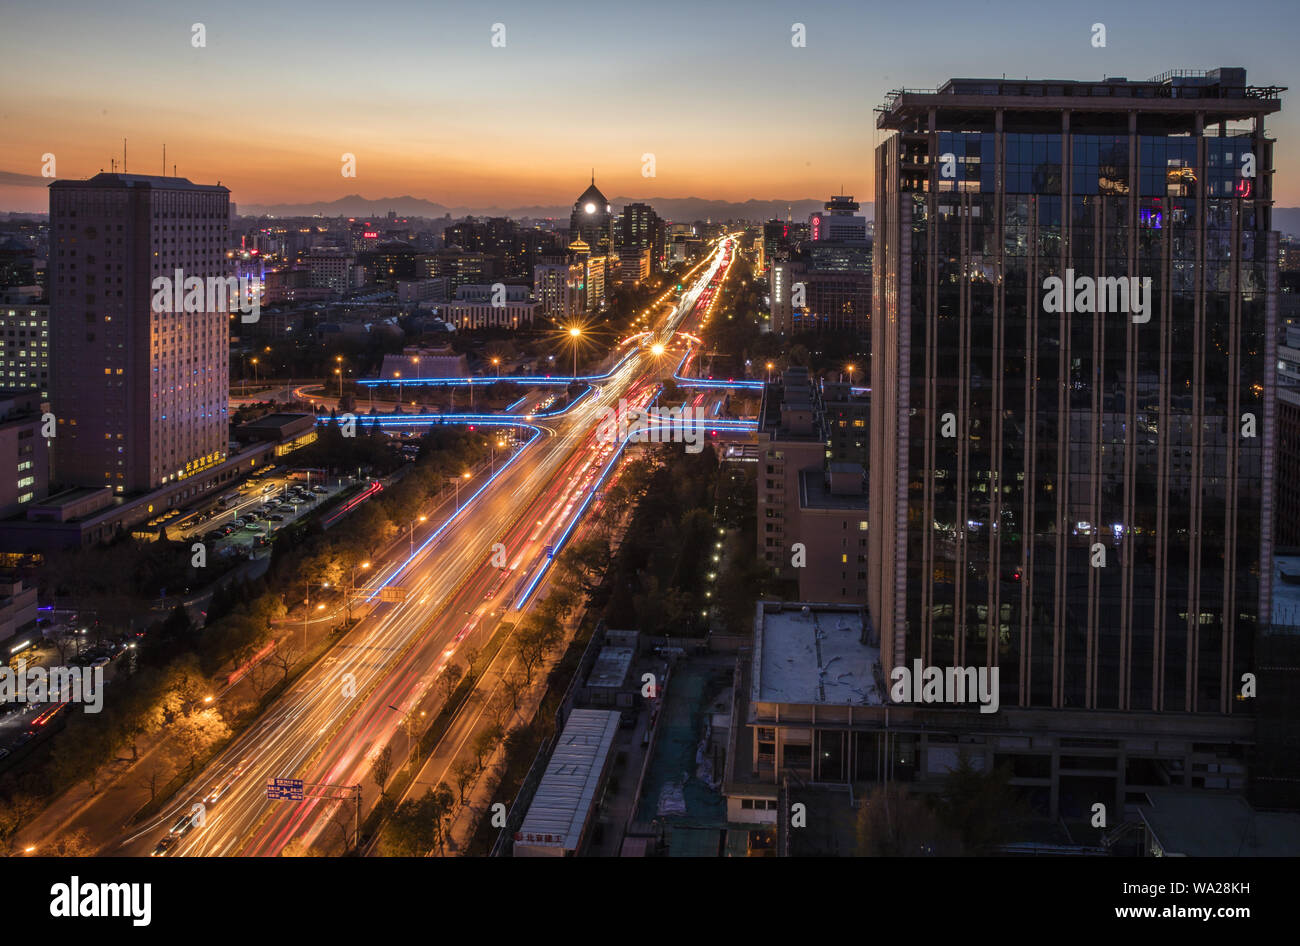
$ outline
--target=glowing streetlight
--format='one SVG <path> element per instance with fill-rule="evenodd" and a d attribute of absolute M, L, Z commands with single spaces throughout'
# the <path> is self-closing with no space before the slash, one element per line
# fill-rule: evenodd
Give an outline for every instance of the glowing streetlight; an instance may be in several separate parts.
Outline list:
<path fill-rule="evenodd" d="M 653 345 L 651 350 L 654 355 L 658 357 L 663 355 L 665 351 L 664 345 L 660 343 L 657 343 Z"/>
<path fill-rule="evenodd" d="M 576 378 L 577 366 L 577 352 L 578 340 L 582 334 L 581 328 L 574 326 L 569 328 L 568 333 L 572 339 L 574 364 L 573 376 Z"/>
<path fill-rule="evenodd" d="M 855 364 L 849 364 L 845 367 L 847 372 L 850 386 L 852 385 L 853 379 L 853 374 L 855 370 Z"/>
<path fill-rule="evenodd" d="M 770 383 L 771 373 L 774 367 L 774 363 L 770 361 L 766 363 L 767 377 L 767 382 Z"/>

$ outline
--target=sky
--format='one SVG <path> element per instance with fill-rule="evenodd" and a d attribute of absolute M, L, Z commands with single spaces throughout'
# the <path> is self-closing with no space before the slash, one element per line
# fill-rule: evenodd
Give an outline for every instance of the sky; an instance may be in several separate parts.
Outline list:
<path fill-rule="evenodd" d="M 1294 53 L 1300 6 L 1295 0 L 1067 2 L 1056 0 L 773 2 L 769 0 L 560 0 L 509 2 L 223 0 L 0 0 L 0 211 L 47 211 L 42 156 L 53 154 L 57 178 L 87 178 L 121 157 L 125 136 L 129 172 L 160 174 L 165 142 L 168 168 L 198 183 L 223 183 L 240 206 L 412 195 L 455 207 L 570 204 L 594 173 L 608 196 L 794 200 L 845 192 L 871 200 L 876 132 L 873 110 L 894 87 L 934 88 L 950 77 L 1011 76 L 1095 80 L 1107 75 L 1145 78 L 1172 68 L 1246 67 L 1249 83 L 1292 87 L 1268 125 L 1277 142 L 1276 204 L 1300 206 L 1300 95 L 1300 58 Z M 1106 25 L 1106 48 L 1092 47 L 1093 23 Z M 356 178 L 342 175 L 344 153 L 356 156 Z M 806 46 L 792 45 L 793 24 L 804 24 Z M 193 24 L 203 24 L 206 46 L 193 46 Z M 492 46 L 494 24 L 503 24 L 505 46 Z M 642 174 L 653 154 L 654 177 Z"/>

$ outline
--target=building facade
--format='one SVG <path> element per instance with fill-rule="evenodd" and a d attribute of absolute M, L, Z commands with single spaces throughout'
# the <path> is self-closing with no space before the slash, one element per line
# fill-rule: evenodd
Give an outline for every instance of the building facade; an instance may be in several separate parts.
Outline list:
<path fill-rule="evenodd" d="M 934 93 L 895 92 L 879 112 L 878 127 L 895 132 L 877 148 L 869 607 L 881 631 L 885 672 L 918 657 L 928 666 L 999 666 L 1002 707 L 1238 716 L 1252 712 L 1238 694 L 1257 630 L 1270 621 L 1271 526 L 1277 236 L 1271 232 L 1272 142 L 1264 133 L 1264 116 L 1279 109 L 1278 89 L 1247 87 L 1243 69 L 1221 69 L 1198 75 L 1172 74 L 1142 82 L 951 80 Z M 1081 290 L 1069 312 L 1051 302 L 1052 280 L 1134 278 L 1128 307 L 1111 281 L 1108 306 Z M 1142 716 L 1121 716 L 1114 726 L 1135 731 Z"/>
<path fill-rule="evenodd" d="M 208 280 L 228 278 L 229 191 L 222 186 L 196 185 L 183 178 L 108 173 L 83 181 L 58 181 L 50 186 L 52 377 L 51 407 L 58 420 L 53 477 L 60 483 L 111 488 L 117 494 L 149 490 L 188 478 L 225 460 L 227 451 L 230 309 L 220 310 L 205 296 L 201 311 L 155 311 L 153 281 L 158 277 Z"/>

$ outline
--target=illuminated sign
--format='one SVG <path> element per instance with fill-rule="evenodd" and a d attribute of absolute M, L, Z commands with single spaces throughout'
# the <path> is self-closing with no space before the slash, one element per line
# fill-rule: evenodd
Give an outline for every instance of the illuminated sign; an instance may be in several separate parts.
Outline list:
<path fill-rule="evenodd" d="M 362 236 L 366 239 L 377 239 L 379 235 L 377 231 L 364 231 Z"/>
<path fill-rule="evenodd" d="M 815 241 L 820 240 L 820 231 L 821 215 L 814 215 L 812 218 L 812 239 Z"/>

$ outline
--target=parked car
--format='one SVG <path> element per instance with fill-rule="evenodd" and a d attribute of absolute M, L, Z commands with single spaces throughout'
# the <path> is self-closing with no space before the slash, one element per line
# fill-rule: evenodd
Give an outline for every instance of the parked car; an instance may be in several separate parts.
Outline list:
<path fill-rule="evenodd" d="M 318 494 L 322 494 L 327 492 L 326 488 L 320 485 L 316 485 L 311 487 L 311 491 Z"/>
<path fill-rule="evenodd" d="M 284 522 L 286 518 L 284 515 L 277 513 L 273 513 L 267 517 L 268 521 L 277 523 Z"/>

